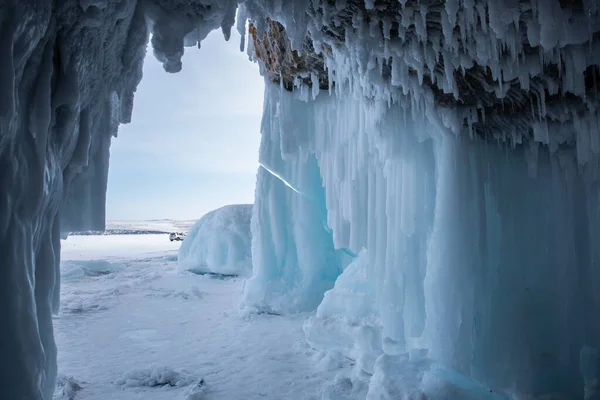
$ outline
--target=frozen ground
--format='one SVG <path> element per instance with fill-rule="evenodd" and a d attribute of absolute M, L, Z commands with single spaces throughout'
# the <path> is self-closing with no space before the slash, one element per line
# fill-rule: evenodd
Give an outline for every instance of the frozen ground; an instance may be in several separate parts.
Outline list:
<path fill-rule="evenodd" d="M 280 399 L 347 399 L 364 398 L 364 387 L 340 377 L 351 370 L 343 359 L 330 356 L 323 357 L 308 347 L 301 327 L 308 314 L 289 317 L 241 312 L 239 305 L 244 283 L 242 279 L 219 280 L 210 277 L 177 272 L 177 251 L 180 243 L 171 243 L 166 235 L 115 235 L 111 236 L 72 236 L 62 243 L 62 290 L 61 311 L 54 321 L 56 338 L 59 351 L 59 380 L 55 398 L 90 400 L 97 399 L 183 399 L 193 400 Z"/>

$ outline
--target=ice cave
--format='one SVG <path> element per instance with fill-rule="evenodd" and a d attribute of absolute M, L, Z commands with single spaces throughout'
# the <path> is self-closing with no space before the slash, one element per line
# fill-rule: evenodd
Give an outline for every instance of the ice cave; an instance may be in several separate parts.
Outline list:
<path fill-rule="evenodd" d="M 0 328 L 0 399 L 51 400 L 58 371 L 51 315 L 59 306 L 60 237 L 67 231 L 104 228 L 106 183 L 111 142 L 120 124 L 129 123 L 149 39 L 154 54 L 169 74 L 181 71 L 183 51 L 193 51 L 212 30 L 221 29 L 226 39 L 234 28 L 243 36 L 240 47 L 259 67 L 266 83 L 255 202 L 250 216 L 252 271 L 243 291 L 245 306 L 264 314 L 313 313 L 303 326 L 307 341 L 317 349 L 342 353 L 369 377 L 367 399 L 600 399 L 600 197 L 600 0 L 0 0 L 0 297 L 6 318 Z"/>

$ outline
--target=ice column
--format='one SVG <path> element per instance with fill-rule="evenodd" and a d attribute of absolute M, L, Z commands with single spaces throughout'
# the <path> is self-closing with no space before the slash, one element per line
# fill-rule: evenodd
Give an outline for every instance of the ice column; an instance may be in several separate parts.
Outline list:
<path fill-rule="evenodd" d="M 319 304 L 325 291 L 331 288 L 341 271 L 346 255 L 334 249 L 331 232 L 326 225 L 325 195 L 316 158 L 302 149 L 310 134 L 310 107 L 307 103 L 294 100 L 293 96 L 276 86 L 267 85 L 262 128 L 262 138 L 259 158 L 262 165 L 258 172 L 255 200 L 251 225 L 252 241 L 253 276 L 245 286 L 245 303 L 261 311 L 279 313 L 312 310 Z"/>

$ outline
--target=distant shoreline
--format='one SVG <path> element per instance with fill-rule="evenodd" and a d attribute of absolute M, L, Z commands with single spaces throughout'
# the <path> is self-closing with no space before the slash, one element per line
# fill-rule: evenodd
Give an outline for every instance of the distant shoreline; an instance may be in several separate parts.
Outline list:
<path fill-rule="evenodd" d="M 119 220 L 110 220 L 106 222 L 106 229 L 102 231 L 93 230 L 73 232 L 69 233 L 69 236 L 99 236 L 122 235 L 161 235 L 168 234 L 172 232 L 177 232 L 186 233 L 196 221 L 194 220 L 174 220 L 165 219 L 161 220 L 133 220 L 129 221 Z"/>
<path fill-rule="evenodd" d="M 112 229 L 108 229 L 104 231 L 89 231 L 73 232 L 69 233 L 69 236 L 97 236 L 120 235 L 138 235 L 169 234 L 170 232 L 163 231 L 145 230 L 132 230 Z"/>

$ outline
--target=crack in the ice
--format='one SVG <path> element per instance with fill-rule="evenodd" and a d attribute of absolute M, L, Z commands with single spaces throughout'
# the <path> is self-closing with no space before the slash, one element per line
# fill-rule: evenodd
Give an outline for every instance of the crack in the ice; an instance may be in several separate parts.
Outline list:
<path fill-rule="evenodd" d="M 259 161 L 259 166 L 276 178 L 278 179 L 285 185 L 298 194 L 310 201 L 316 204 L 316 200 L 304 192 L 295 187 L 287 180 L 283 176 L 267 166 L 263 162 Z M 333 230 L 328 226 L 327 221 L 326 215 L 321 217 L 322 225 L 324 230 L 330 235 L 333 235 Z M 338 249 L 353 258 L 356 258 L 358 255 L 349 249 L 344 247 Z"/>
<path fill-rule="evenodd" d="M 272 175 L 278 179 L 288 187 L 298 194 L 312 201 L 312 199 L 305 193 L 296 188 L 288 181 L 281 175 L 276 172 L 267 166 L 263 163 L 259 161 L 259 165 L 268 172 Z"/>

